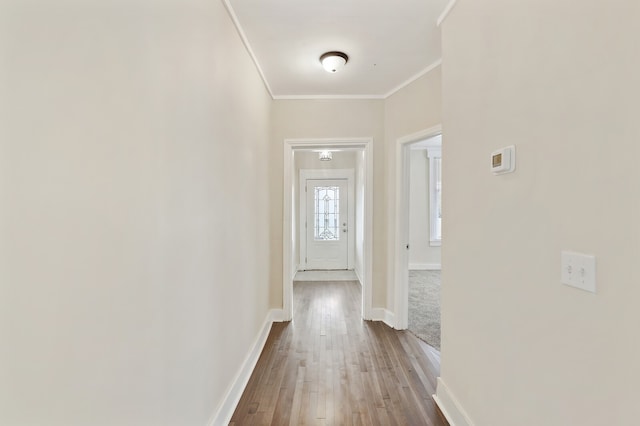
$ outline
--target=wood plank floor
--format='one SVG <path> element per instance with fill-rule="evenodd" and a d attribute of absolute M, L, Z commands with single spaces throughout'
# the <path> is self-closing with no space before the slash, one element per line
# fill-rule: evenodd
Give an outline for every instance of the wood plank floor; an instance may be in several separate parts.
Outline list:
<path fill-rule="evenodd" d="M 231 425 L 416 425 L 443 426 L 447 425 L 432 399 L 439 370 L 439 354 L 407 331 L 396 331 L 380 322 L 362 321 L 360 317 L 361 289 L 357 281 L 330 282 L 294 282 L 294 321 L 274 324 L 257 365 L 231 420 Z"/>

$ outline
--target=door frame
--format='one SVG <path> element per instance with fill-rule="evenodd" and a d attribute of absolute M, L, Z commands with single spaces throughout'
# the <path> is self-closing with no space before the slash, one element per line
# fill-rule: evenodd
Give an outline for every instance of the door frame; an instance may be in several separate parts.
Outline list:
<path fill-rule="evenodd" d="M 305 225 L 307 210 L 307 198 L 304 189 L 303 183 L 310 179 L 343 180 L 347 180 L 347 202 L 349 207 L 347 213 L 347 269 L 354 269 L 354 230 L 353 223 L 355 215 L 354 176 L 354 169 L 300 169 L 299 178 L 299 243 L 299 253 L 300 257 L 297 269 L 306 269 L 307 241 L 307 234 Z"/>
<path fill-rule="evenodd" d="M 285 139 L 283 146 L 283 189 L 283 285 L 283 318 L 286 322 L 293 318 L 293 278 L 296 272 L 295 254 L 293 248 L 295 247 L 296 225 L 294 220 L 296 207 L 294 202 L 295 198 L 294 167 L 294 151 L 299 150 L 332 149 L 355 149 L 364 153 L 364 200 L 363 271 L 358 271 L 362 289 L 362 304 L 361 317 L 366 320 L 371 319 L 372 303 L 372 285 L 373 255 L 372 239 L 373 235 L 373 138 L 368 138 L 314 139 Z"/>
<path fill-rule="evenodd" d="M 429 138 L 442 134 L 442 125 L 437 125 L 430 128 L 399 138 L 396 144 L 396 163 L 395 186 L 397 196 L 395 198 L 395 222 L 396 242 L 394 250 L 395 284 L 395 328 L 402 330 L 408 328 L 408 318 L 409 276 L 408 272 L 409 264 L 408 247 L 409 241 L 409 213 L 410 201 L 409 192 L 410 170 L 410 155 L 411 145 Z"/>

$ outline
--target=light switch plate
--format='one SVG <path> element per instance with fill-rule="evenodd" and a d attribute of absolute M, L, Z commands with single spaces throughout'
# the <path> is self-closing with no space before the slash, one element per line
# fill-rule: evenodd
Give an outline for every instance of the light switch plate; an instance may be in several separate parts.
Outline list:
<path fill-rule="evenodd" d="M 573 258 L 572 253 L 564 251 L 561 254 L 561 266 L 562 264 L 561 273 L 561 281 L 563 284 L 572 285 L 573 271 Z"/>
<path fill-rule="evenodd" d="M 595 256 L 567 251 L 562 251 L 561 256 L 561 283 L 593 293 L 596 293 L 596 265 Z"/>

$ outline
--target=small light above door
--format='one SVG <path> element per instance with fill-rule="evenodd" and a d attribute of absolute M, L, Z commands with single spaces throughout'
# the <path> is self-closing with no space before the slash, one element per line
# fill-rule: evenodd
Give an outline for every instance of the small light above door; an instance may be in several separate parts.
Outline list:
<path fill-rule="evenodd" d="M 319 154 L 319 160 L 322 161 L 328 161 L 332 160 L 332 152 L 330 151 L 321 151 Z"/>

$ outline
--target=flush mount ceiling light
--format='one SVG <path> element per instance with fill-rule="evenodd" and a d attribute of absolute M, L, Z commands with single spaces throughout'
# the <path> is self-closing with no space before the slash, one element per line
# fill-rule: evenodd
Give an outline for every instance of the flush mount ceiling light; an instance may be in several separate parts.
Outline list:
<path fill-rule="evenodd" d="M 323 151 L 319 153 L 319 160 L 324 161 L 328 161 L 332 160 L 332 152 L 330 151 Z"/>
<path fill-rule="evenodd" d="M 324 54 L 320 56 L 320 61 L 322 65 L 327 72 L 334 73 L 344 67 L 348 61 L 348 57 L 345 53 L 337 51 L 331 51 Z"/>

